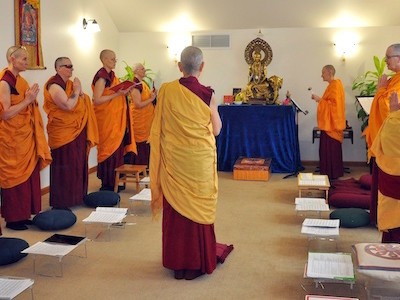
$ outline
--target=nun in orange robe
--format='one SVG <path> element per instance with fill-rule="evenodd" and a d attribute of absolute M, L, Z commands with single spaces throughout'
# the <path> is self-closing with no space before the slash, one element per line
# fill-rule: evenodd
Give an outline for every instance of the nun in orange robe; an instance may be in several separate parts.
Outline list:
<path fill-rule="evenodd" d="M 378 133 L 384 121 L 390 113 L 389 98 L 393 92 L 400 93 L 400 72 L 398 72 L 387 81 L 387 86 L 383 86 L 378 88 L 371 106 L 367 127 L 362 134 L 365 135 L 368 151 L 368 160 L 371 165 L 372 173 L 371 198 L 370 209 L 370 214 L 371 224 L 376 224 L 377 222 L 378 189 L 379 174 L 378 167 L 376 163 L 374 155 L 372 155 L 371 148 Z"/>
<path fill-rule="evenodd" d="M 343 176 L 343 162 L 342 153 L 343 131 L 346 127 L 345 112 L 345 100 L 344 89 L 342 83 L 339 79 L 332 79 L 329 83 L 323 95 L 318 102 L 317 113 L 317 124 L 321 131 L 319 154 L 320 156 L 320 174 L 327 175 L 330 179 L 334 179 Z"/>
<path fill-rule="evenodd" d="M 98 132 L 96 119 L 90 98 L 85 94 L 79 95 L 75 107 L 71 110 L 65 110 L 60 108 L 54 101 L 49 91 L 50 86 L 53 84 L 59 85 L 65 92 L 68 98 L 72 96 L 73 92 L 73 83 L 70 79 L 65 82 L 59 74 L 57 74 L 48 80 L 44 87 L 44 109 L 48 115 L 48 121 L 47 128 L 49 141 L 49 145 L 52 150 L 53 161 L 50 167 L 50 205 L 54 208 L 67 208 L 82 204 L 88 189 L 88 156 L 91 148 L 97 145 L 98 141 Z"/>
<path fill-rule="evenodd" d="M 378 229 L 383 232 L 382 239 L 382 243 L 400 243 L 400 153 L 400 107 L 397 96 L 395 99 L 397 109 L 390 113 L 383 123 L 375 138 L 370 150 L 371 154 L 376 158 L 376 162 L 378 169 L 378 196 L 377 219 Z"/>
<path fill-rule="evenodd" d="M 97 157 L 98 161 L 97 175 L 102 183 L 101 189 L 106 190 L 114 190 L 115 176 L 115 168 L 124 164 L 124 154 L 131 152 L 137 153 L 134 135 L 132 117 L 129 113 L 125 95 L 119 95 L 111 100 L 103 103 L 94 105 L 94 109 L 98 126 L 99 138 L 99 143 L 97 147 L 98 153 Z M 95 75 L 92 84 L 92 89 L 95 89 L 96 82 L 102 77 L 105 81 L 105 88 L 102 95 L 110 95 L 115 93 L 111 88 L 120 83 L 118 78 L 113 71 L 108 72 L 103 66 Z"/>
<path fill-rule="evenodd" d="M 133 155 L 128 158 L 129 163 L 140 165 L 149 165 L 150 147 L 148 140 L 152 123 L 154 116 L 154 107 L 153 102 L 157 93 L 151 91 L 147 84 L 135 77 L 133 81 L 137 84 L 131 92 L 128 98 L 131 98 L 131 102 L 129 106 L 130 111 L 133 121 L 133 127 L 137 150 L 137 155 Z M 135 101 L 141 102 L 136 105 Z M 134 100 L 134 97 L 139 98 Z"/>
<path fill-rule="evenodd" d="M 37 101 L 35 100 L 12 118 L 0 120 L 0 164 L 0 183 L 2 198 L 1 213 L 8 225 L 26 221 L 30 219 L 31 214 L 38 214 L 41 210 L 41 196 L 40 171 L 51 163 L 51 158 L 50 151 L 45 136 L 42 118 L 39 110 Z M 11 106 L 17 105 L 24 100 L 27 92 L 30 88 L 26 80 L 20 75 L 15 76 L 9 69 L 4 69 L 0 74 L 0 81 L 6 82 L 10 89 Z M 0 114 L 3 114 L 4 109 L 0 102 Z M 28 228 L 20 228 L 19 231 Z"/>

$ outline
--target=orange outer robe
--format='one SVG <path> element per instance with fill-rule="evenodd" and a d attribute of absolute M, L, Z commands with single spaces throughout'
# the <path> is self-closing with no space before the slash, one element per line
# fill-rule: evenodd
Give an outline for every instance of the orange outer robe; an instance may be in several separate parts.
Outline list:
<path fill-rule="evenodd" d="M 134 134 L 136 142 L 143 142 L 147 141 L 149 136 L 152 123 L 154 116 L 154 107 L 151 103 L 143 108 L 136 108 L 133 102 L 130 106 L 131 116 L 132 114 L 133 122 Z M 141 101 L 145 101 L 150 98 L 151 93 L 150 89 L 146 83 L 142 81 Z"/>
<path fill-rule="evenodd" d="M 12 188 L 28 180 L 39 161 L 41 170 L 51 163 L 51 154 L 45 137 L 43 121 L 39 110 L 37 101 L 35 101 L 22 110 L 19 114 L 8 120 L 0 120 L 0 188 Z M 25 94 L 29 87 L 29 83 L 19 74 L 16 78 L 16 83 L 15 87 L 20 95 L 11 94 L 11 105 L 15 105 L 21 102 L 25 98 Z M 0 72 L 0 77 L 2 79 L 7 69 Z M 0 104 L 0 114 L 4 110 Z"/>
<path fill-rule="evenodd" d="M 370 150 L 372 155 L 376 158 L 376 162 L 380 169 L 387 174 L 397 177 L 397 182 L 400 175 L 400 110 L 389 114 L 385 120 L 377 134 Z M 400 228 L 400 199 L 393 198 L 383 194 L 379 190 L 378 195 L 378 207 L 377 222 L 379 230 L 383 231 L 389 229 Z"/>
<path fill-rule="evenodd" d="M 389 114 L 390 110 L 389 105 L 389 99 L 390 95 L 394 92 L 400 93 L 400 73 L 397 73 L 390 79 L 386 88 L 380 88 L 375 95 L 374 99 L 371 105 L 370 113 L 368 121 L 368 127 L 364 130 L 363 135 L 365 135 L 368 148 L 368 160 L 371 158 L 372 154 L 370 149 L 384 121 Z"/>
<path fill-rule="evenodd" d="M 94 109 L 96 116 L 99 135 L 99 143 L 97 147 L 98 153 L 97 158 L 99 164 L 108 158 L 116 151 L 123 141 L 127 127 L 130 126 L 129 131 L 131 143 L 125 146 L 125 152 L 132 152 L 137 153 L 136 146 L 132 124 L 133 124 L 130 114 L 128 119 L 126 97 L 122 95 L 99 105 L 94 105 Z M 110 88 L 120 83 L 119 79 L 115 75 L 110 86 L 106 86 L 103 92 L 103 95 L 109 95 L 115 92 Z M 94 90 L 94 85 L 92 82 L 92 90 Z"/>
<path fill-rule="evenodd" d="M 324 131 L 332 138 L 340 142 L 343 142 L 343 131 L 346 127 L 345 110 L 345 98 L 344 89 L 341 80 L 337 79 L 333 79 L 328 85 L 318 105 L 317 110 L 317 123 L 319 128 Z"/>
<path fill-rule="evenodd" d="M 89 96 L 85 94 L 79 97 L 75 107 L 70 111 L 66 111 L 59 108 L 54 102 L 48 90 L 48 82 L 45 83 L 44 90 L 44 109 L 48 116 L 48 122 L 47 126 L 49 145 L 51 149 L 56 149 L 73 141 L 82 131 L 86 126 L 87 134 L 87 154 L 89 153 L 90 149 L 98 144 L 98 131 L 96 119 L 93 107 L 91 102 Z M 73 82 L 69 79 L 66 83 L 65 91 L 68 98 L 73 94 Z"/>

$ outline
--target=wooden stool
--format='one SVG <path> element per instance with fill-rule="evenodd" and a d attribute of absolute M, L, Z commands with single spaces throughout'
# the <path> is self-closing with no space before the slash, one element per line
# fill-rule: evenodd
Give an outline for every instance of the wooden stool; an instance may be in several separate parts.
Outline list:
<path fill-rule="evenodd" d="M 135 182 L 136 184 L 136 191 L 140 190 L 139 189 L 140 174 L 142 174 L 144 178 L 145 177 L 147 176 L 147 166 L 145 165 L 137 165 L 125 164 L 115 169 L 116 174 L 115 175 L 115 179 L 114 192 L 118 193 L 118 186 L 120 182 L 123 182 L 125 187 L 126 186 L 126 182 Z"/>

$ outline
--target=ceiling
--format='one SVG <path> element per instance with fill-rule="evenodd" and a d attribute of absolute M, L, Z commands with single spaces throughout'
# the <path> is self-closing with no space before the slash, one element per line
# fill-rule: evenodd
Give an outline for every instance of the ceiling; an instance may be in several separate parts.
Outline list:
<path fill-rule="evenodd" d="M 341 27 L 400 26 L 400 0 L 394 0 L 264 0 L 144 0 L 140 1 L 134 0 L 100 0 L 108 11 L 119 32 L 173 32 L 186 31 L 190 32 L 203 31 L 214 31 L 244 29 L 306 27 L 316 28 Z"/>

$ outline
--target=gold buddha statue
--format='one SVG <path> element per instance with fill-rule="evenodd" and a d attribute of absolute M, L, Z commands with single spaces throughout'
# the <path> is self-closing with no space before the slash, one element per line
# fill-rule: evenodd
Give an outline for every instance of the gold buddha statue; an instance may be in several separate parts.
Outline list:
<path fill-rule="evenodd" d="M 267 75 L 267 66 L 272 60 L 272 50 L 266 41 L 259 38 L 256 38 L 247 45 L 245 52 L 245 59 L 249 66 L 248 73 L 248 82 L 245 89 L 243 91 L 236 95 L 237 100 L 241 100 L 246 103 L 251 103 L 253 102 L 265 104 L 276 104 L 279 94 L 279 89 L 282 87 L 283 79 L 275 75 L 268 78 Z"/>
<path fill-rule="evenodd" d="M 256 49 L 252 56 L 253 56 L 253 63 L 249 66 L 248 83 L 246 87 L 246 94 L 248 98 L 264 99 L 269 97 L 269 91 L 268 87 L 269 85 L 267 79 L 267 68 L 266 64 L 261 61 L 261 54 L 259 49 Z"/>

